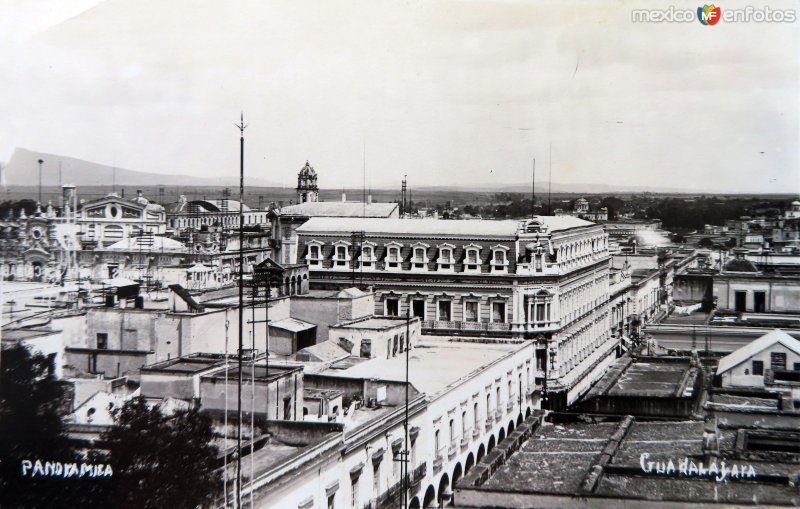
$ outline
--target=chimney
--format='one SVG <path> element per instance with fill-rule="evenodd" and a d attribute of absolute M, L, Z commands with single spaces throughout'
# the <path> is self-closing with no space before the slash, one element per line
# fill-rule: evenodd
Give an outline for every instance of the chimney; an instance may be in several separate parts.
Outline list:
<path fill-rule="evenodd" d="M 342 202 L 345 202 L 346 200 L 346 193 L 344 192 L 342 192 Z"/>
<path fill-rule="evenodd" d="M 137 197 L 142 197 L 143 194 L 141 189 L 137 189 Z"/>

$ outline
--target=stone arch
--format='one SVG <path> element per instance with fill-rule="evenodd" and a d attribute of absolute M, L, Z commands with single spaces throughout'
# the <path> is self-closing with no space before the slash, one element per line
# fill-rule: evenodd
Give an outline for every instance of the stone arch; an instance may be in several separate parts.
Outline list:
<path fill-rule="evenodd" d="M 526 411 L 525 417 L 526 419 L 530 417 L 532 413 L 531 409 L 529 407 Z"/>
<path fill-rule="evenodd" d="M 522 423 L 523 417 L 521 412 L 520 412 L 517 418 L 516 423 L 516 427 L 517 427 Z"/>
<path fill-rule="evenodd" d="M 423 507 L 426 508 L 431 507 L 436 501 L 436 496 L 435 489 L 433 485 L 429 485 L 425 493 L 423 501 Z"/>
<path fill-rule="evenodd" d="M 411 500 L 409 504 L 409 509 L 420 509 L 420 502 L 418 497 L 414 496 Z"/>
<path fill-rule="evenodd" d="M 464 473 L 461 463 L 457 463 L 453 471 L 452 482 L 454 488 L 459 480 L 460 480 Z"/>
<path fill-rule="evenodd" d="M 476 457 L 476 463 L 480 463 L 482 459 L 485 455 L 485 448 L 483 444 L 481 444 L 478 449 Z"/>
<path fill-rule="evenodd" d="M 507 436 L 511 434 L 514 430 L 515 428 L 515 424 L 513 420 L 511 420 L 508 425 L 507 432 Z"/>
<path fill-rule="evenodd" d="M 443 507 L 449 503 L 450 499 L 450 481 L 449 477 L 445 472 L 440 479 L 437 500 L 439 506 Z"/>
<path fill-rule="evenodd" d="M 466 460 L 465 467 L 464 471 L 465 475 L 468 474 L 471 469 L 474 465 L 475 461 L 473 453 L 469 453 L 469 454 Z"/>
<path fill-rule="evenodd" d="M 501 428 L 498 434 L 498 438 L 497 442 L 498 444 L 502 442 L 505 438 L 506 437 L 506 433 L 504 428 Z"/>
<path fill-rule="evenodd" d="M 487 449 L 486 451 L 487 453 L 491 452 L 494 448 L 496 444 L 496 441 L 494 436 L 491 436 L 487 445 Z"/>

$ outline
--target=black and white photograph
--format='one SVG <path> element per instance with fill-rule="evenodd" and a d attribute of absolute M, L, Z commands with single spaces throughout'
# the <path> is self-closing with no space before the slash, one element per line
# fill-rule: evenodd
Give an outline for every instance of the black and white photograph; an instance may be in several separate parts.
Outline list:
<path fill-rule="evenodd" d="M 800 5 L 797 0 L 665 0 L 237 0 L 3 0 L 0 4 L 0 462 L 0 509 L 112 509 L 730 509 L 800 507 Z"/>

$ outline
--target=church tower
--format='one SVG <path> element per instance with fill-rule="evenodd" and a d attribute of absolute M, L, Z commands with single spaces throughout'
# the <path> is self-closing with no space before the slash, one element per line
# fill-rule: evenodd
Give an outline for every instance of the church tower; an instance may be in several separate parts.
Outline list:
<path fill-rule="evenodd" d="M 319 192 L 317 182 L 317 175 L 313 167 L 310 166 L 308 161 L 306 161 L 305 165 L 298 174 L 298 182 L 297 189 L 298 203 L 317 202 Z"/>

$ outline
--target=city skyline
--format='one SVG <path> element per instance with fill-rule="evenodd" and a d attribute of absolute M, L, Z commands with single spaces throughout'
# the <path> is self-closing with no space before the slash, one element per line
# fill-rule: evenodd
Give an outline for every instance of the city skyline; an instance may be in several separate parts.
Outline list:
<path fill-rule="evenodd" d="M 325 176 L 326 188 L 360 187 L 365 165 L 367 186 L 395 186 L 403 173 L 417 186 L 528 182 L 533 158 L 537 160 L 537 180 L 550 168 L 549 147 L 552 142 L 553 181 L 566 184 L 618 183 L 727 192 L 783 192 L 798 188 L 798 23 L 633 23 L 630 12 L 644 5 L 583 2 L 576 5 L 466 2 L 426 4 L 391 2 L 366 6 L 353 3 L 247 4 L 235 11 L 217 4 L 170 4 L 83 1 L 41 3 L 37 8 L 13 2 L 3 9 L 5 47 L 0 62 L 13 71 L 0 85 L 8 117 L 0 132 L 0 160 L 7 162 L 16 147 L 61 154 L 128 169 L 205 177 L 235 177 L 238 168 L 235 123 L 241 110 L 245 112 L 248 170 L 257 178 L 290 187 L 298 168 L 307 158 Z M 794 8 L 790 2 L 775 2 L 770 8 Z M 724 10 L 746 6 L 742 2 L 724 5 Z"/>

